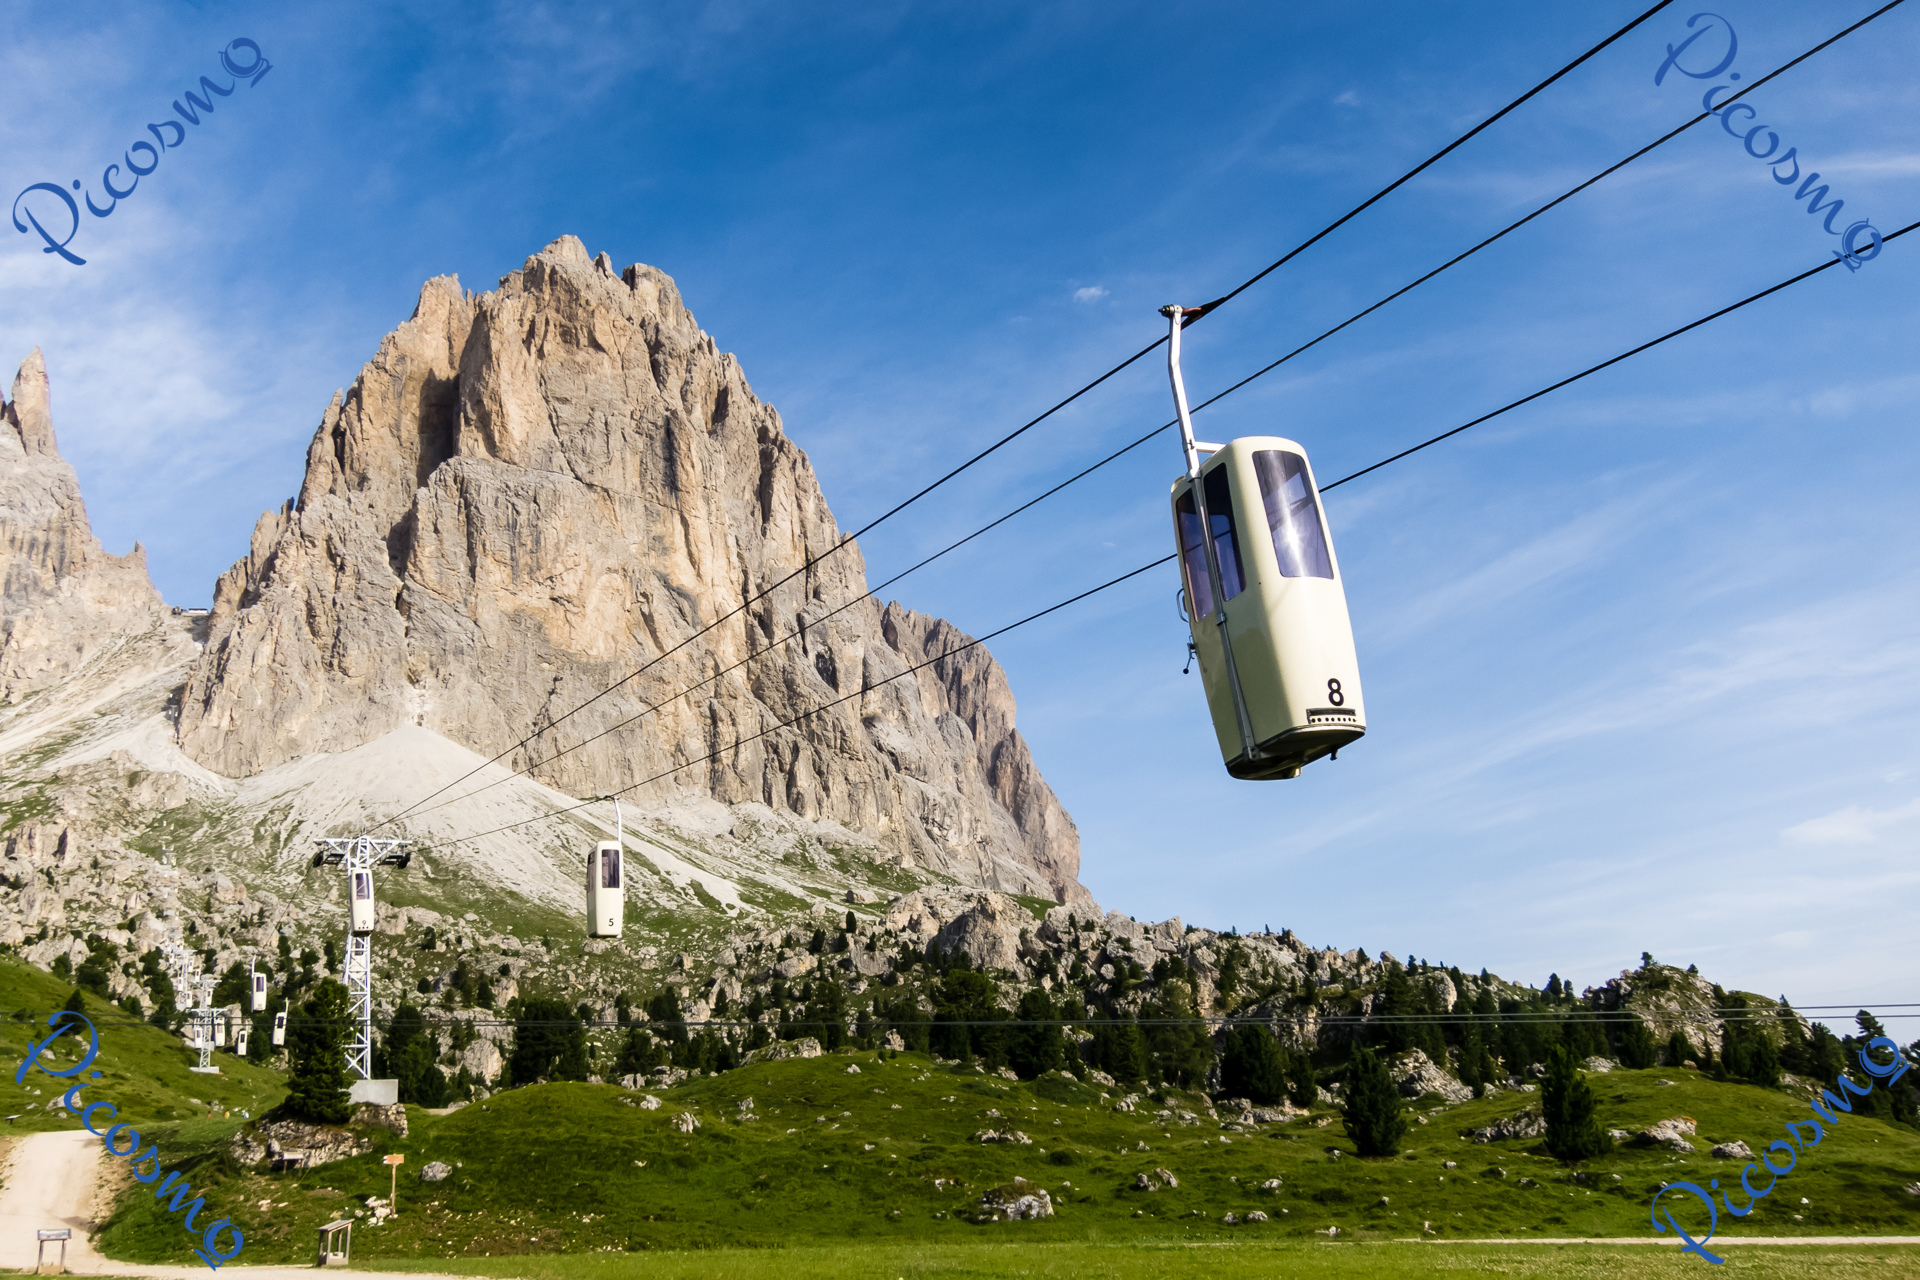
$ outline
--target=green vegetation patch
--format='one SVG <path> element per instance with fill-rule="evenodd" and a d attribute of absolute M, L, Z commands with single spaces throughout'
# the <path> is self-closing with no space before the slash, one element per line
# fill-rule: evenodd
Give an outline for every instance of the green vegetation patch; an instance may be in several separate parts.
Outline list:
<path fill-rule="evenodd" d="M 1130 1111 L 1113 1110 L 1121 1095 L 1054 1074 L 1023 1084 L 909 1053 L 887 1058 L 865 1051 L 750 1066 L 648 1095 L 611 1086 L 554 1084 L 511 1090 L 441 1117 L 410 1107 L 407 1139 L 383 1135 L 371 1154 L 304 1172 L 273 1174 L 229 1167 L 213 1148 L 233 1126 L 180 1131 L 182 1145 L 203 1133 L 208 1158 L 194 1185 L 242 1226 L 251 1263 L 306 1262 L 317 1226 L 389 1194 L 384 1153 L 403 1152 L 399 1217 L 356 1231 L 355 1258 L 439 1260 L 515 1256 L 513 1275 L 540 1275 L 523 1256 L 836 1243 L 874 1259 L 952 1257 L 955 1270 L 991 1265 L 1001 1243 L 1062 1247 L 1032 1255 L 1102 1274 L 1186 1274 L 1149 1246 L 1220 1246 L 1249 1271 L 1323 1256 L 1313 1250 L 1262 1252 L 1276 1244 L 1335 1252 L 1382 1242 L 1569 1237 L 1653 1239 L 1647 1206 L 1661 1182 L 1738 1177 L 1738 1165 L 1707 1157 L 1709 1143 L 1767 1136 L 1804 1108 L 1783 1092 L 1717 1082 L 1693 1072 L 1619 1071 L 1593 1078 L 1602 1124 L 1633 1130 L 1679 1114 L 1699 1121 L 1698 1154 L 1624 1145 L 1575 1168 L 1548 1157 L 1536 1139 L 1476 1144 L 1461 1134 L 1538 1103 L 1539 1094 L 1502 1094 L 1413 1118 L 1401 1156 L 1363 1159 L 1331 1112 L 1254 1130 L 1225 1129 L 1198 1094 L 1136 1095 Z M 1920 1135 L 1856 1115 L 1845 1119 L 1749 1217 L 1714 1236 L 1742 1267 L 1759 1254 L 1735 1243 L 1744 1235 L 1920 1234 L 1920 1201 L 1900 1190 L 1920 1164 Z M 182 1236 L 137 1226 L 152 1197 L 136 1197 L 104 1241 L 111 1255 L 142 1262 L 184 1261 Z M 1058 1212 L 1042 1221 L 992 1221 L 979 1202 L 989 1188 L 1046 1189 Z M 1622 1253 L 1572 1252 L 1561 1259 L 1596 1274 L 1661 1274 L 1671 1251 L 1642 1245 Z M 1444 1248 L 1420 1254 L 1420 1267 L 1484 1272 L 1487 1255 Z M 1365 1247 L 1366 1266 L 1397 1265 L 1394 1249 Z M 450 1166 L 447 1180 L 426 1184 L 418 1175 L 429 1161 Z M 1026 1135 L 1028 1142 L 977 1142 L 983 1132 Z"/>
<path fill-rule="evenodd" d="M 1395 1280 L 1399 1277 L 1634 1277 L 1638 1280 L 1680 1280 L 1697 1276 L 1704 1263 L 1670 1248 L 1576 1245 L 1515 1247 L 1494 1245 L 1218 1243 L 956 1242 L 932 1244 L 854 1244 L 755 1250 L 662 1251 L 649 1253 L 642 1264 L 626 1256 L 602 1254 L 468 1258 L 458 1264 L 461 1275 L 547 1280 L 630 1280 L 637 1272 L 656 1280 L 843 1280 L 850 1276 L 897 1277 L 902 1280 L 1020 1276 L 1036 1280 L 1321 1280 Z M 1733 1249 L 1723 1273 L 1760 1280 L 1835 1280 L 1920 1273 L 1920 1248 L 1903 1246 L 1778 1247 L 1756 1246 Z M 380 1264 L 394 1271 L 443 1271 L 443 1263 L 398 1260 Z"/>
<path fill-rule="evenodd" d="M 133 1017 L 91 995 L 85 995 L 85 1012 L 99 1032 L 101 1050 L 93 1065 L 105 1073 L 79 1095 L 83 1101 L 111 1100 L 118 1109 L 117 1117 L 147 1132 L 149 1123 L 247 1110 L 256 1116 L 278 1104 L 286 1090 L 279 1072 L 253 1065 L 222 1050 L 213 1055 L 221 1074 L 204 1075 L 189 1070 L 199 1059 L 179 1037 Z M 74 989 L 44 971 L 16 960 L 0 957 L 0 1007 L 6 1014 L 0 1033 L 0 1115 L 12 1116 L 9 1133 L 79 1129 L 79 1120 L 58 1103 L 68 1084 L 31 1069 L 20 1084 L 13 1082 L 14 1071 L 30 1044 L 48 1035 L 46 1016 L 63 1005 Z M 84 1040 L 68 1033 L 41 1058 L 61 1069 L 72 1066 L 84 1054 Z"/>

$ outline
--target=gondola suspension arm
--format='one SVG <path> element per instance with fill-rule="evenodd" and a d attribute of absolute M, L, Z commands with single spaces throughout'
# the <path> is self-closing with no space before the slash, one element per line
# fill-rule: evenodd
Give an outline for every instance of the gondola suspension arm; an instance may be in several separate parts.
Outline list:
<path fill-rule="evenodd" d="M 1184 316 L 1198 317 L 1207 307 L 1187 309 L 1173 303 L 1160 309 L 1169 318 L 1168 369 L 1181 435 L 1181 440 L 1197 516 L 1211 591 L 1216 604 L 1215 616 L 1238 727 L 1246 760 L 1262 759 L 1242 688 L 1229 629 L 1224 588 L 1203 481 L 1200 474 L 1199 450 L 1218 451 L 1220 447 L 1195 441 L 1181 369 L 1181 337 Z"/>

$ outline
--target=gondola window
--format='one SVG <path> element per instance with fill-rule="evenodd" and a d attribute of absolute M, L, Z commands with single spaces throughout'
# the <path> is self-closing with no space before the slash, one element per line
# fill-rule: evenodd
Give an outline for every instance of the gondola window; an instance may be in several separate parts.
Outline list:
<path fill-rule="evenodd" d="M 1315 495 L 1303 456 L 1280 450 L 1259 450 L 1252 455 L 1281 575 L 1288 577 L 1335 577 Z M 1214 500 L 1209 486 L 1209 506 Z"/>

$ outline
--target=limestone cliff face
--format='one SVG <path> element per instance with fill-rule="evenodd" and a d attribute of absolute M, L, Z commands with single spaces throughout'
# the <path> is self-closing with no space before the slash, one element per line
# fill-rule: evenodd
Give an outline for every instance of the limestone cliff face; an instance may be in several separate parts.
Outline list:
<path fill-rule="evenodd" d="M 582 797 L 653 780 L 632 795 L 646 803 L 693 791 L 729 803 L 753 801 L 872 834 L 899 855 L 977 886 L 1079 900 L 1077 834 L 1013 727 L 1013 702 L 1002 672 L 981 647 L 894 681 L 909 667 L 967 640 L 947 624 L 868 600 L 826 616 L 866 591 L 863 560 L 851 544 L 816 564 L 843 540 L 805 454 L 784 436 L 778 414 L 755 397 L 736 362 L 699 329 L 667 276 L 641 264 L 620 273 L 566 236 L 477 297 L 446 277 L 427 282 L 413 318 L 388 337 L 352 387 L 329 407 L 312 442 L 299 498 L 259 520 L 249 553 L 218 581 L 208 643 L 182 698 L 177 739 L 188 755 L 221 774 L 244 777 L 315 751 L 342 752 L 409 723 L 432 729 Z M 797 569 L 794 579 L 703 635 L 702 629 Z M 775 727 L 851 693 L 857 695 L 786 728 Z"/>
<path fill-rule="evenodd" d="M 70 676 L 103 649 L 130 632 L 144 632 L 166 611 L 147 574 L 144 549 L 138 545 L 124 558 L 107 554 L 92 533 L 74 470 L 59 454 L 50 412 L 50 388 L 42 356 L 37 347 L 17 371 L 10 397 L 0 400 L 0 704 Z"/>

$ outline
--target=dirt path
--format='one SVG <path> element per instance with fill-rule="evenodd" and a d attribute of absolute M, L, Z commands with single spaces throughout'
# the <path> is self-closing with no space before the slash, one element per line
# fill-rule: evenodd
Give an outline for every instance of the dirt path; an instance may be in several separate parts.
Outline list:
<path fill-rule="evenodd" d="M 66 1253 L 68 1270 L 74 1274 L 153 1278 L 157 1280 L 203 1280 L 211 1274 L 204 1266 L 145 1265 L 105 1259 L 93 1250 L 90 1237 L 95 1225 L 95 1199 L 104 1169 L 99 1138 L 83 1130 L 24 1135 L 12 1140 L 0 1169 L 0 1268 L 32 1271 L 36 1258 L 36 1230 L 66 1227 L 74 1232 Z M 273 1266 L 257 1267 L 235 1264 L 221 1268 L 222 1280 L 291 1280 L 312 1275 L 312 1267 Z M 384 1280 L 419 1280 L 419 1275 L 355 1270 L 355 1276 Z M 58 1258 L 58 1244 L 48 1244 L 49 1268 Z"/>
<path fill-rule="evenodd" d="M 100 1260 L 93 1252 L 88 1238 L 93 1226 L 91 1216 L 100 1155 L 100 1140 L 83 1130 L 23 1135 L 12 1143 L 4 1172 L 4 1188 L 0 1190 L 0 1266 L 30 1270 L 35 1266 L 37 1229 L 71 1228 L 74 1237 L 67 1244 L 67 1264 L 72 1271 L 89 1270 Z M 57 1261 L 59 1246 L 49 1242 L 50 1259 Z"/>

